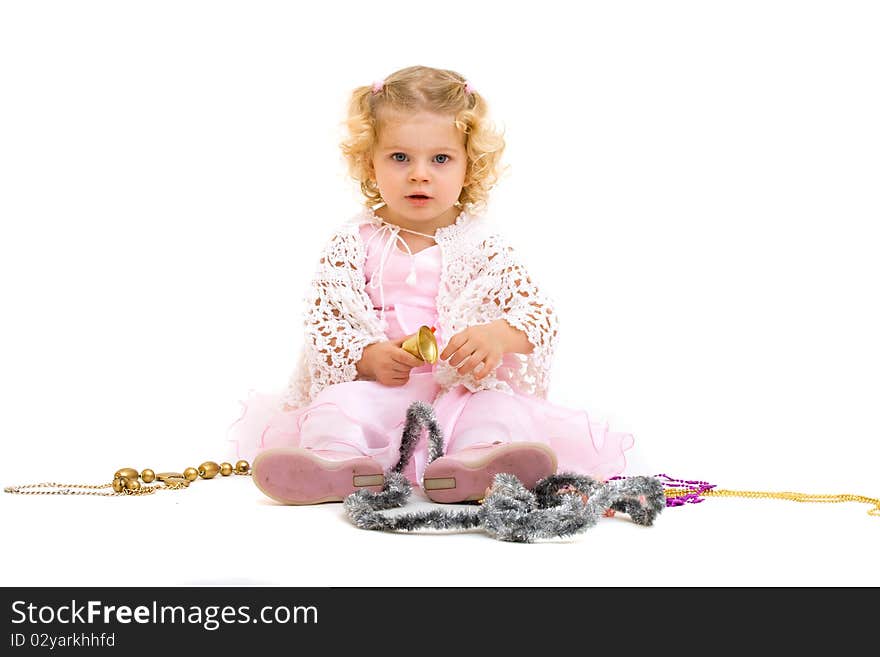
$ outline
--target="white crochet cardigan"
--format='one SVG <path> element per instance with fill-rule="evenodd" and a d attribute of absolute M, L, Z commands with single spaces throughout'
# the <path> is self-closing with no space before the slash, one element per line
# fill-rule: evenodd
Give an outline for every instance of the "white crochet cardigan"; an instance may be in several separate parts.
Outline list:
<path fill-rule="evenodd" d="M 510 393 L 514 390 L 546 399 L 552 358 L 556 347 L 558 322 L 550 299 L 533 281 L 513 250 L 494 229 L 488 219 L 469 208 L 459 215 L 454 224 L 436 230 L 435 238 L 442 255 L 441 277 L 436 303 L 439 325 L 444 336 L 450 337 L 467 327 L 503 318 L 513 327 L 524 331 L 533 347 L 531 355 L 508 354 L 495 371 L 477 382 L 471 374 L 461 376 L 445 362 L 438 361 L 433 374 L 443 393 L 459 383 L 472 391 L 492 389 Z M 305 298 L 305 338 L 298 364 L 290 379 L 283 403 L 288 409 L 308 405 L 325 386 L 358 379 L 356 365 L 367 345 L 387 340 L 381 316 L 366 292 L 365 247 L 358 228 L 365 223 L 383 224 L 371 209 L 365 209 L 335 231 L 325 246 Z"/>

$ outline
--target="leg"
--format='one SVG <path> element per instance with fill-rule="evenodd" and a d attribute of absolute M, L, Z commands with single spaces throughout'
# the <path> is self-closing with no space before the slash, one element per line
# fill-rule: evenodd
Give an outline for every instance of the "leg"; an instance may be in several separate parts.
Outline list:
<path fill-rule="evenodd" d="M 548 442 L 543 430 L 539 427 L 519 397 L 492 390 L 470 393 L 451 430 L 448 442 L 447 454 L 453 454 L 469 447 L 512 442 Z"/>
<path fill-rule="evenodd" d="M 552 449 L 536 435 L 530 419 L 515 397 L 496 391 L 482 391 L 468 395 L 460 400 L 464 405 L 454 422 L 447 454 L 428 465 L 424 472 L 423 487 L 426 495 L 435 502 L 450 503 L 482 499 L 497 473 L 511 473 L 528 488 L 533 488 L 540 479 L 555 473 L 557 466 L 556 456 Z"/>

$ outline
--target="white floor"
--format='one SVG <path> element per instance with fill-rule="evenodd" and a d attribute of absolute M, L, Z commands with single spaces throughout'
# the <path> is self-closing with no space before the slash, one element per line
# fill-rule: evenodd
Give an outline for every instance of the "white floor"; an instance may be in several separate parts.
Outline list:
<path fill-rule="evenodd" d="M 700 504 L 664 510 L 652 528 L 637 527 L 622 513 L 571 539 L 531 544 L 512 544 L 495 540 L 481 532 L 398 534 L 363 531 L 351 525 L 339 503 L 308 507 L 283 507 L 263 497 L 247 476 L 197 482 L 182 492 L 163 491 L 143 498 L 105 498 L 81 496 L 0 496 L 5 532 L 0 577 L 4 586 L 200 586 L 205 585 L 308 586 L 746 586 L 878 586 L 880 574 L 875 566 L 880 536 L 880 519 L 868 516 L 866 503 L 800 504 L 789 501 L 711 498 Z M 429 504 L 417 491 L 408 508 L 423 508 Z"/>

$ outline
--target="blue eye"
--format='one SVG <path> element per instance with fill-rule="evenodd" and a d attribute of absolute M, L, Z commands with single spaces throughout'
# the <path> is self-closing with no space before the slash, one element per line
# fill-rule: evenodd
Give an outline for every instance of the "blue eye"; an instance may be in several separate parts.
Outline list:
<path fill-rule="evenodd" d="M 448 161 L 449 160 L 449 156 L 445 154 L 439 154 L 435 156 L 435 160 L 440 164 L 442 164 Z"/>
<path fill-rule="evenodd" d="M 391 155 L 391 158 L 395 161 L 399 162 L 403 162 L 406 161 L 406 154 L 401 152 L 396 152 Z"/>

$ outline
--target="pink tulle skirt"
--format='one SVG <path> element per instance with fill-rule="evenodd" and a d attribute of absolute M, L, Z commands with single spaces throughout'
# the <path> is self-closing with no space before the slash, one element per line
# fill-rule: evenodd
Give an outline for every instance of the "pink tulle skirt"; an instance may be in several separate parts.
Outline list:
<path fill-rule="evenodd" d="M 243 405 L 241 417 L 229 427 L 229 458 L 252 460 L 259 452 L 273 447 L 292 446 L 343 451 L 373 457 L 387 470 L 398 462 L 400 445 L 407 408 L 416 400 L 431 404 L 444 437 L 445 453 L 452 454 L 468 446 L 517 441 L 544 442 L 554 450 L 558 459 L 558 472 L 582 474 L 605 479 L 622 473 L 626 465 L 624 452 L 633 446 L 631 434 L 609 431 L 608 424 L 591 419 L 586 411 L 568 409 L 538 398 L 495 391 L 471 392 L 459 385 L 442 395 L 430 372 L 412 370 L 407 385 L 392 388 L 373 381 L 354 381 L 327 386 L 307 407 L 289 411 L 282 410 L 280 395 L 252 392 Z M 427 439 L 423 436 L 405 473 L 412 483 L 420 484 L 427 461 Z"/>

